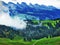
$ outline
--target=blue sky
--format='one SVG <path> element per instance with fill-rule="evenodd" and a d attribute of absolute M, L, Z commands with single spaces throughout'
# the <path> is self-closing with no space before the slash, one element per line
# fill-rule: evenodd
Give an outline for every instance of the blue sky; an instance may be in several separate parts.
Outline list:
<path fill-rule="evenodd" d="M 37 4 L 35 3 L 42 5 L 40 4 L 48 5 L 46 6 L 50 5 L 54 6 L 58 8 L 60 8 L 60 0 L 1 0 L 4 1 L 7 3 L 10 2 L 15 2 L 13 3 L 20 2 L 18 3 L 25 2 L 28 4 L 31 3 L 33 4 Z"/>

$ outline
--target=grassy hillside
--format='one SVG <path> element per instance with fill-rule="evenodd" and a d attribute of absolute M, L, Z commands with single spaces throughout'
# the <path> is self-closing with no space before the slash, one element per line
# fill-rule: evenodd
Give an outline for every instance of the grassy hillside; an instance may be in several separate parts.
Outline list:
<path fill-rule="evenodd" d="M 35 24 L 38 24 L 40 22 L 42 24 L 42 26 L 48 27 L 48 29 L 50 29 L 50 26 L 54 28 L 56 28 L 56 25 L 59 25 L 58 23 L 60 23 L 60 20 L 58 19 L 57 20 L 40 20 L 40 21 L 39 20 L 33 20 L 32 22 Z M 50 23 L 48 24 L 48 23 Z M 50 24 L 50 25 L 49 25 Z M 58 27 L 59 27 L 59 26 Z"/>
<path fill-rule="evenodd" d="M 50 38 L 46 39 L 46 38 L 38 40 L 34 45 L 60 45 L 60 37 L 53 37 L 55 38 Z"/>
<path fill-rule="evenodd" d="M 23 41 L 22 39 L 20 40 L 13 40 L 2 38 L 0 38 L 0 45 L 60 45 L 60 37 L 56 37 L 52 38 L 44 38 L 37 40 L 33 40 L 30 42 L 26 41 L 28 42 Z"/>

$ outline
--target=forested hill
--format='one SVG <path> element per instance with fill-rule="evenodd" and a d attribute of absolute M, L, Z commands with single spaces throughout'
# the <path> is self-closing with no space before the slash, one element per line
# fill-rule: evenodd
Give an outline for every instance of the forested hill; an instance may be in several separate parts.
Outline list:
<path fill-rule="evenodd" d="M 27 25 L 26 29 L 22 29 L 21 31 L 21 29 L 17 29 L 10 27 L 2 25 L 0 25 L 0 38 L 6 38 L 13 39 L 17 36 L 20 37 L 24 37 L 22 38 L 26 41 L 27 40 L 31 41 L 33 39 L 40 39 L 46 37 L 50 37 L 48 36 L 53 37 L 60 36 L 60 20 L 47 20 L 39 21 L 33 20 L 29 20 Z M 40 22 L 40 23 L 39 24 L 39 22 Z"/>

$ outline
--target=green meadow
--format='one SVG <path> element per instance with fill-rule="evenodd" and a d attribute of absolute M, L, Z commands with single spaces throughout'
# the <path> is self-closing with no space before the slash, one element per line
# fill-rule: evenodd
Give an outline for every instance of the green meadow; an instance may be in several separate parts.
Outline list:
<path fill-rule="evenodd" d="M 60 37 L 55 37 L 53 38 L 44 38 L 37 40 L 27 41 L 23 41 L 23 39 L 19 39 L 15 40 L 17 39 L 12 40 L 4 38 L 0 38 L 0 45 L 60 45 Z"/>

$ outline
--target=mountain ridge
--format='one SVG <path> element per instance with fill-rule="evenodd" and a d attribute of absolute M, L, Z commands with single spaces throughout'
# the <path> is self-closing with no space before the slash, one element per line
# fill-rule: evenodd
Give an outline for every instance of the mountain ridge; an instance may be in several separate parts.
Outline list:
<path fill-rule="evenodd" d="M 10 2 L 6 3 L 2 1 L 2 3 L 3 5 L 8 7 L 9 9 L 10 14 L 9 12 L 10 17 L 11 16 L 14 16 L 20 14 L 20 13 L 23 14 L 28 14 L 27 17 L 29 15 L 37 17 L 39 17 L 40 20 L 50 19 L 51 20 L 55 19 L 60 18 L 60 16 L 58 15 L 60 15 L 59 11 L 60 13 L 60 9 L 55 8 L 57 7 L 51 6 L 47 6 L 43 5 L 35 4 L 34 5 L 30 3 L 28 6 L 25 2 L 22 2 L 20 5 L 17 1 L 17 4 L 15 4 L 12 2 Z M 28 12 L 32 12 L 33 13 L 28 13 Z"/>

